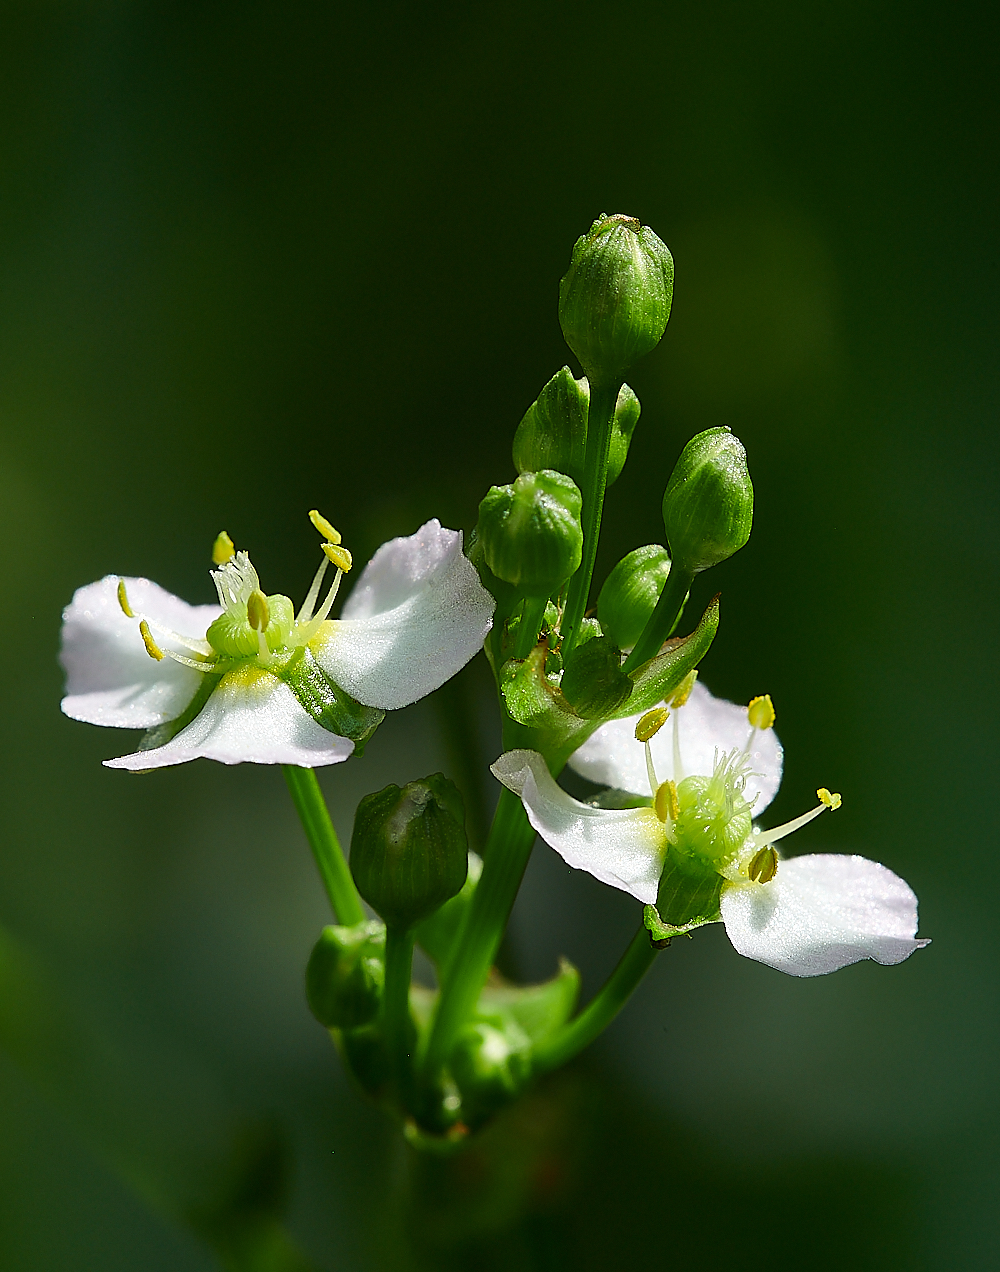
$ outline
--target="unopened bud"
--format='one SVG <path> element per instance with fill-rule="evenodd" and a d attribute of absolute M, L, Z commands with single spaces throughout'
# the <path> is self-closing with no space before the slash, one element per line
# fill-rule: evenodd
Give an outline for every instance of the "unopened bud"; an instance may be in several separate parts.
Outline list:
<path fill-rule="evenodd" d="M 622 659 L 619 648 L 608 637 L 598 636 L 574 647 L 566 662 L 560 685 L 564 697 L 582 718 L 593 719 L 610 716 L 621 707 L 631 694 L 633 687 L 632 679 L 621 671 Z"/>
<path fill-rule="evenodd" d="M 634 549 L 614 567 L 604 584 L 598 597 L 597 614 L 603 630 L 621 649 L 630 649 L 636 644 L 642 631 L 653 612 L 670 570 L 670 556 L 662 546 L 654 544 Z"/>
<path fill-rule="evenodd" d="M 362 799 L 356 812 L 351 843 L 350 866 L 360 894 L 390 927 L 405 929 L 437 910 L 443 903 L 460 891 L 467 877 L 468 852 L 463 801 L 457 787 L 440 773 L 400 786 L 391 785 Z"/>
<path fill-rule="evenodd" d="M 306 972 L 306 989 L 309 1006 L 317 1020 L 327 1028 L 352 1029 L 365 1024 L 374 1018 L 378 1012 L 384 981 L 385 928 L 380 922 L 366 922 L 349 927 L 329 926 L 324 929 L 310 957 Z"/>
<path fill-rule="evenodd" d="M 626 369 L 655 347 L 664 333 L 670 313 L 673 282 L 673 260 L 667 248 L 652 230 L 627 215 L 601 215 L 574 246 L 570 267 L 560 285 L 559 314 L 564 336 L 593 385 L 620 382 Z"/>
<path fill-rule="evenodd" d="M 590 387 L 586 376 L 576 380 L 568 367 L 563 367 L 544 387 L 519 424 L 513 443 L 513 461 L 519 473 L 552 469 L 568 474 L 578 483 L 583 482 L 589 417 Z M 612 427 L 606 483 L 611 485 L 620 474 L 626 460 L 631 439 L 640 414 L 640 403 L 629 385 L 622 385 L 618 396 Z"/>
<path fill-rule="evenodd" d="M 462 1097 L 462 1120 L 473 1129 L 517 1096 L 530 1078 L 530 1039 L 515 1022 L 498 1018 L 496 1023 L 479 1022 L 466 1029 L 460 1037 L 450 1057 L 449 1066 Z"/>
<path fill-rule="evenodd" d="M 582 500 L 579 489 L 570 477 L 553 470 L 523 473 L 512 485 L 492 488 L 480 504 L 477 540 L 482 546 L 487 566 L 496 577 L 515 586 L 523 596 L 547 597 L 558 590 L 580 565 L 583 541 L 580 519 Z"/>
<path fill-rule="evenodd" d="M 753 490 L 746 463 L 746 450 L 727 427 L 706 430 L 692 439 L 684 449 L 667 485 L 663 500 L 663 518 L 669 546 L 674 563 L 693 575 L 728 558 L 747 542 L 752 524 Z"/>

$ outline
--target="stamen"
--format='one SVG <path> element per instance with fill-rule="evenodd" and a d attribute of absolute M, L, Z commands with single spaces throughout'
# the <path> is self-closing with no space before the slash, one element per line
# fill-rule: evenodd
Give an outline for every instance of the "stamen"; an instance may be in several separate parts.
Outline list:
<path fill-rule="evenodd" d="M 332 524 L 317 510 L 313 508 L 308 515 L 313 525 L 332 545 L 340 545 L 342 541 L 342 537 Z"/>
<path fill-rule="evenodd" d="M 296 619 L 296 623 L 306 623 L 312 618 L 313 612 L 325 574 L 329 564 L 329 559 L 324 555 Z"/>
<path fill-rule="evenodd" d="M 155 631 L 161 636 L 178 643 L 195 653 L 210 654 L 214 652 L 213 647 L 208 642 L 185 636 L 172 630 L 142 614 L 133 616 L 144 620 L 151 631 Z"/>
<path fill-rule="evenodd" d="M 676 783 L 680 783 L 684 778 L 684 774 L 681 756 L 679 734 L 679 712 L 675 711 L 673 718 L 674 722 L 673 731 L 673 763 L 674 775 L 673 779 Z"/>
<path fill-rule="evenodd" d="M 749 704 L 747 712 L 748 721 L 752 728 L 764 730 L 772 728 L 775 721 L 775 712 L 770 695 L 762 695 L 753 698 Z"/>
<path fill-rule="evenodd" d="M 644 744 L 645 750 L 645 758 L 647 774 L 651 795 L 655 796 L 659 786 L 659 783 L 655 772 L 650 745 L 647 739 Z"/>
<path fill-rule="evenodd" d="M 153 639 L 148 622 L 141 620 L 139 627 L 140 633 L 148 655 L 156 661 L 164 660 L 164 652 L 159 648 Z"/>
<path fill-rule="evenodd" d="M 128 599 L 124 579 L 119 579 L 117 590 L 117 596 L 118 602 L 122 611 L 127 618 L 132 619 L 136 617 L 131 608 Z"/>
<path fill-rule="evenodd" d="M 322 549 L 331 562 L 340 570 L 346 573 L 352 568 L 352 556 L 349 550 L 338 544 L 326 542 L 321 545 Z"/>
<path fill-rule="evenodd" d="M 669 716 L 669 711 L 664 707 L 659 707 L 646 712 L 635 725 L 635 736 L 637 741 L 648 743 L 655 734 L 662 728 Z"/>
<path fill-rule="evenodd" d="M 247 603 L 247 614 L 250 627 L 261 632 L 265 631 L 270 622 L 269 608 L 266 597 L 260 590 L 254 590 L 249 597 Z"/>
<path fill-rule="evenodd" d="M 679 819 L 679 801 L 675 782 L 669 779 L 656 788 L 654 796 L 653 806 L 659 820 L 664 823 L 675 822 Z"/>
<path fill-rule="evenodd" d="M 778 864 L 777 852 L 768 844 L 755 854 L 748 867 L 748 875 L 751 880 L 758 883 L 765 884 L 771 881 L 777 872 Z"/>
<path fill-rule="evenodd" d="M 698 671 L 695 669 L 688 673 L 682 681 L 671 697 L 667 699 L 668 705 L 678 708 L 686 704 L 692 691 L 698 676 Z"/>
<path fill-rule="evenodd" d="M 828 809 L 832 810 L 840 807 L 842 801 L 839 794 L 832 794 L 825 788 L 820 788 L 817 794 L 821 801 L 818 806 L 803 815 L 766 832 L 755 831 L 756 842 L 763 844 L 771 844 L 800 829 Z"/>
<path fill-rule="evenodd" d="M 215 565 L 220 566 L 231 560 L 235 554 L 235 544 L 224 529 L 215 539 L 212 550 L 212 560 Z"/>
<path fill-rule="evenodd" d="M 197 671 L 205 673 L 215 671 L 219 663 L 213 662 L 203 662 L 188 658 L 171 650 L 165 650 L 165 655 L 180 664 L 191 668 Z"/>

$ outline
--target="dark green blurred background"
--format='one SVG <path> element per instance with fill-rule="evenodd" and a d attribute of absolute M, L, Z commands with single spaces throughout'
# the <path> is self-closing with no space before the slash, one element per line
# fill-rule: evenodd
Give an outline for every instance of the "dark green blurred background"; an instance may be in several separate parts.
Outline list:
<path fill-rule="evenodd" d="M 716 1268 L 992 1269 L 998 1233 L 995 670 L 997 332 L 995 10 L 960 4 L 563 4 L 443 6 L 93 3 L 4 5 L 0 62 L 0 509 L 5 624 L 0 922 L 53 976 L 69 1009 L 49 1012 L 52 1037 L 0 1058 L 0 1262 L 5 1269 L 196 1271 L 216 1266 L 201 1239 L 138 1199 L 173 1168 L 188 1211 L 206 1202 L 188 1165 L 223 1122 L 261 1150 L 268 1179 L 284 1154 L 289 1231 L 319 1269 L 624 1269 L 649 1260 Z M 414 1163 L 391 1126 L 355 1093 L 302 998 L 302 968 L 328 912 L 277 771 L 200 763 L 138 779 L 99 766 L 133 739 L 60 717 L 59 612 L 77 586 L 111 571 L 149 575 L 193 602 L 211 600 L 207 549 L 222 526 L 252 552 L 267 589 L 302 594 L 318 556 L 305 509 L 320 506 L 359 558 L 432 515 L 467 530 L 488 484 L 511 480 L 511 432 L 544 380 L 568 359 L 556 317 L 557 284 L 575 238 L 600 211 L 634 213 L 666 239 L 677 261 L 673 316 L 662 346 L 630 377 L 644 408 L 627 469 L 609 497 L 599 578 L 627 548 L 660 539 L 659 497 L 680 447 L 698 429 L 729 424 L 747 445 L 758 501 L 751 545 L 698 586 L 723 591 L 723 628 L 702 672 L 717 694 L 773 694 L 787 766 L 774 817 L 800 812 L 819 783 L 844 792 L 845 806 L 794 846 L 859 852 L 887 863 L 915 886 L 931 948 L 894 970 L 863 964 L 815 981 L 797 981 L 735 956 L 719 927 L 674 945 L 604 1040 L 453 1162 Z M 545 977 L 565 952 L 594 988 L 631 932 L 637 907 L 538 847 L 515 916 L 506 959 L 524 976 Z M 363 759 L 322 775 L 343 834 L 361 793 L 449 764 L 433 700 L 389 718 Z M 478 663 L 463 678 L 465 696 L 484 707 L 482 761 L 495 756 L 487 682 Z"/>

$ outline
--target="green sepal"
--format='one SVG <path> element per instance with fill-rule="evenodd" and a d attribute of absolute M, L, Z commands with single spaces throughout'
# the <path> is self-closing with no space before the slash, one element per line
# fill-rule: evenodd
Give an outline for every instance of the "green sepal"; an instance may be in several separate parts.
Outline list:
<path fill-rule="evenodd" d="M 660 703 L 677 689 L 689 672 L 695 669 L 710 647 L 718 630 L 719 618 L 719 595 L 715 596 L 709 604 L 694 631 L 688 636 L 669 640 L 657 656 L 639 667 L 631 674 L 634 685 L 633 693 L 626 703 L 626 709 L 615 712 L 615 718 L 645 712 Z"/>
<path fill-rule="evenodd" d="M 202 680 L 193 698 L 184 711 L 175 719 L 150 728 L 144 732 L 137 747 L 137 751 L 147 751 L 166 745 L 200 713 L 222 677 L 222 673 L 202 673 Z"/>
<path fill-rule="evenodd" d="M 533 1043 L 537 1044 L 567 1022 L 575 1009 L 580 990 L 580 973 L 567 959 L 561 957 L 558 973 L 548 981 L 536 985 L 518 986 L 499 981 L 488 982 L 481 993 L 476 1010 L 477 1017 L 487 1021 L 513 1020 Z"/>
<path fill-rule="evenodd" d="M 539 644 L 524 661 L 509 660 L 500 671 L 500 688 L 508 711 L 513 720 L 531 731 L 532 736 L 523 739 L 519 744 L 543 752 L 552 766 L 560 767 L 574 750 L 584 742 L 599 722 L 581 718 L 565 699 L 558 685 L 546 675 L 546 648 Z"/>
<path fill-rule="evenodd" d="M 353 1029 L 370 1022 L 378 1014 L 384 983 L 385 928 L 381 922 L 369 921 L 351 926 L 330 925 L 325 927 L 310 957 L 306 971 L 306 992 L 310 1009 L 318 1021 L 328 1028 Z"/>
<path fill-rule="evenodd" d="M 482 871 L 482 860 L 476 853 L 468 852 L 468 874 L 462 889 L 435 912 L 414 927 L 414 937 L 416 942 L 440 968 L 446 963 Z"/>
<path fill-rule="evenodd" d="M 607 718 L 621 709 L 633 693 L 633 680 L 621 671 L 622 657 L 620 649 L 606 636 L 598 636 L 574 647 L 566 663 L 560 686 L 562 694 L 579 716 L 585 719 Z"/>
<path fill-rule="evenodd" d="M 668 851 L 660 883 L 655 906 L 647 906 L 643 921 L 651 931 L 649 910 L 663 929 L 665 937 L 721 920 L 720 899 L 723 877 L 715 871 L 681 856 L 671 847 Z"/>
<path fill-rule="evenodd" d="M 366 744 L 385 717 L 385 712 L 359 703 L 328 677 L 319 666 L 309 649 L 305 648 L 297 651 L 283 666 L 274 669 L 274 674 L 288 685 L 299 703 L 317 723 L 330 732 L 349 739 L 355 743 L 354 756 L 362 755 Z"/>

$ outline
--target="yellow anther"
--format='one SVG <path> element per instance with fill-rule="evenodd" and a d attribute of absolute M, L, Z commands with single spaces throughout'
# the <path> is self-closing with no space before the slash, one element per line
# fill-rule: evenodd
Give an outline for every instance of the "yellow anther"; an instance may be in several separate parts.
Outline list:
<path fill-rule="evenodd" d="M 777 853 L 773 847 L 769 845 L 759 850 L 751 861 L 748 870 L 749 877 L 752 881 L 763 884 L 770 882 L 774 877 L 777 871 L 778 863 Z"/>
<path fill-rule="evenodd" d="M 264 594 L 259 590 L 255 589 L 248 598 L 247 605 L 247 611 L 249 624 L 252 629 L 262 632 L 266 630 L 269 624 L 270 618 L 268 602 Z"/>
<path fill-rule="evenodd" d="M 643 714 L 635 726 L 635 737 L 638 742 L 647 743 L 662 728 L 669 716 L 669 711 L 664 707 L 657 707 Z"/>
<path fill-rule="evenodd" d="M 352 557 L 350 551 L 334 542 L 326 542 L 321 545 L 324 552 L 330 561 L 339 569 L 345 573 L 349 572 L 352 566 Z"/>
<path fill-rule="evenodd" d="M 225 529 L 218 535 L 213 544 L 212 553 L 212 560 L 215 565 L 220 566 L 232 559 L 235 554 L 235 545 Z"/>
<path fill-rule="evenodd" d="M 661 822 L 671 821 L 676 822 L 679 816 L 679 804 L 676 783 L 668 779 L 659 786 L 654 797 L 653 806 L 657 816 Z"/>
<path fill-rule="evenodd" d="M 135 616 L 128 601 L 124 579 L 120 579 L 117 588 L 117 596 L 118 602 L 122 611 L 127 618 L 133 619 Z"/>
<path fill-rule="evenodd" d="M 666 699 L 668 705 L 677 708 L 685 705 L 692 691 L 698 675 L 697 670 L 691 670 L 671 696 Z"/>
<path fill-rule="evenodd" d="M 318 511 L 318 510 L 312 509 L 308 515 L 313 525 L 332 545 L 341 545 L 342 537 L 332 524 Z"/>
<path fill-rule="evenodd" d="M 140 623 L 139 629 L 148 655 L 153 659 L 157 661 L 163 660 L 165 656 L 163 652 L 157 645 L 152 636 L 148 622 L 143 619 Z"/>
<path fill-rule="evenodd" d="M 834 810 L 839 808 L 843 802 L 840 793 L 832 793 L 826 788 L 819 788 L 817 791 L 817 796 L 822 804 L 827 808 Z"/>
<path fill-rule="evenodd" d="M 750 701 L 747 712 L 748 720 L 751 726 L 756 729 L 769 729 L 773 727 L 775 720 L 775 711 L 769 694 L 755 697 Z"/>

